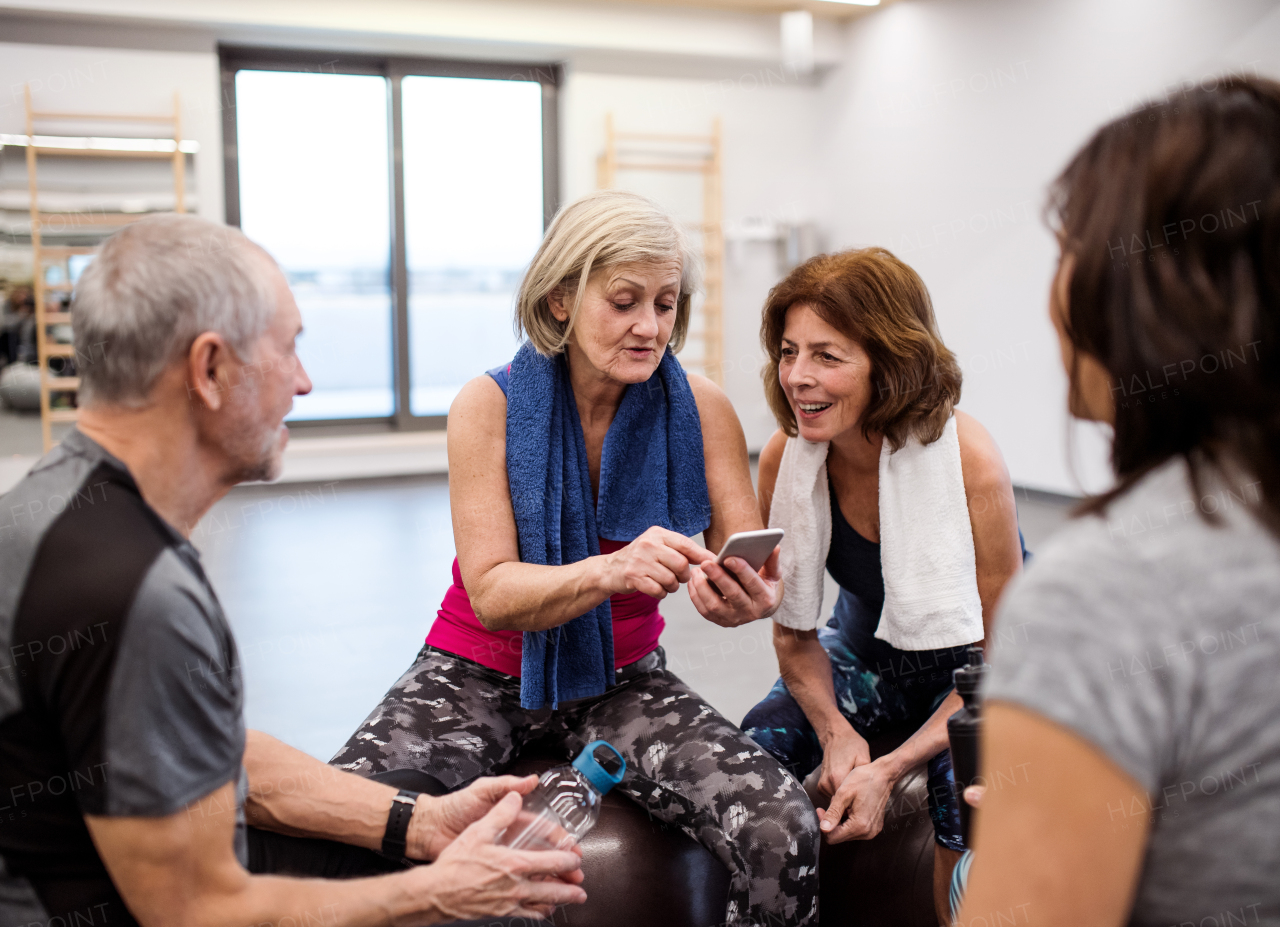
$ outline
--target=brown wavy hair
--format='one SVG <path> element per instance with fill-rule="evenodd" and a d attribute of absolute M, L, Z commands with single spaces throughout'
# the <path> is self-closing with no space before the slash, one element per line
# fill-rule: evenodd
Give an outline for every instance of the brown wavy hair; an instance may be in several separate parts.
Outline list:
<path fill-rule="evenodd" d="M 1046 214 L 1064 250 L 1075 258 L 1066 311 L 1066 333 L 1077 350 L 1095 357 L 1109 373 L 1116 414 L 1111 462 L 1118 481 L 1112 490 L 1087 502 L 1081 511 L 1100 512 L 1152 470 L 1177 456 L 1185 459 L 1198 497 L 1203 465 L 1242 467 L 1262 484 L 1257 515 L 1280 537 L 1280 309 L 1280 84 L 1263 78 L 1233 77 L 1147 104 L 1101 128 L 1075 156 L 1052 187 Z M 1078 389 L 1077 371 L 1071 371 L 1072 390 Z"/>
<path fill-rule="evenodd" d="M 763 312 L 760 338 L 769 361 L 762 372 L 767 401 L 785 435 L 797 436 L 796 418 L 779 380 L 781 345 L 787 310 L 801 304 L 811 307 L 825 322 L 859 343 L 871 358 L 873 397 L 861 420 L 862 434 L 881 433 L 895 452 L 912 436 L 925 445 L 938 440 L 961 395 L 962 374 L 956 359 L 939 335 L 930 297 L 920 275 L 885 249 L 874 247 L 818 256 L 800 265 L 770 291 Z"/>

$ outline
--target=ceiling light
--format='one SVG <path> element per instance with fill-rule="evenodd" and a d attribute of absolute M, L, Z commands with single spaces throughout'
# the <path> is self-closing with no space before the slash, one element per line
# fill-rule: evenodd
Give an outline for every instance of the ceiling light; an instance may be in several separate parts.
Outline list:
<path fill-rule="evenodd" d="M 798 10 L 781 14 L 781 37 L 782 59 L 784 66 L 801 75 L 813 74 L 815 64 L 814 49 L 814 27 L 812 14 L 804 10 Z"/>

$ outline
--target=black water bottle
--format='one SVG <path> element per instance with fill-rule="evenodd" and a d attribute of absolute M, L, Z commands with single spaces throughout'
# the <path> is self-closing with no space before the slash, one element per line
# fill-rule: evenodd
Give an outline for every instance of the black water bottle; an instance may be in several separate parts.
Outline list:
<path fill-rule="evenodd" d="M 970 845 L 972 809 L 964 799 L 963 791 L 974 783 L 978 775 L 981 712 L 978 690 L 988 668 L 983 661 L 983 649 L 972 645 L 968 650 L 968 665 L 954 670 L 953 677 L 956 690 L 963 699 L 964 707 L 951 716 L 947 723 L 956 794 L 958 802 L 962 836 L 966 845 Z"/>

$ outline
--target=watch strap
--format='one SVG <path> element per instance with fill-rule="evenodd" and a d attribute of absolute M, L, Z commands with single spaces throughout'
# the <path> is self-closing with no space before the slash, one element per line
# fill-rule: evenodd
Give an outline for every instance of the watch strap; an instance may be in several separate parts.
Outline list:
<path fill-rule="evenodd" d="M 420 793 L 400 789 L 397 795 L 393 798 L 382 843 L 381 852 L 385 855 L 398 859 L 405 857 L 407 847 L 406 840 L 409 824 Z"/>

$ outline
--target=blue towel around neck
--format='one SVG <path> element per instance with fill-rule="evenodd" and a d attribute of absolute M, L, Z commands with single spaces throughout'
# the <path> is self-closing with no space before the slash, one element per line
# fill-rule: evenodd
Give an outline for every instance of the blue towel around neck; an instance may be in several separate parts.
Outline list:
<path fill-rule="evenodd" d="M 564 356 L 544 357 L 526 341 L 510 364 L 490 372 L 507 395 L 506 460 L 522 563 L 566 565 L 600 554 L 599 537 L 629 543 L 654 524 L 691 537 L 707 528 L 710 518 L 700 419 L 689 382 L 677 359 L 668 351 L 649 381 L 628 386 L 604 440 L 598 501 L 594 504 L 584 438 Z M 533 709 L 603 693 L 614 681 L 613 633 L 609 599 L 592 610 L 548 631 L 524 632 L 521 674 L 521 707 Z"/>

